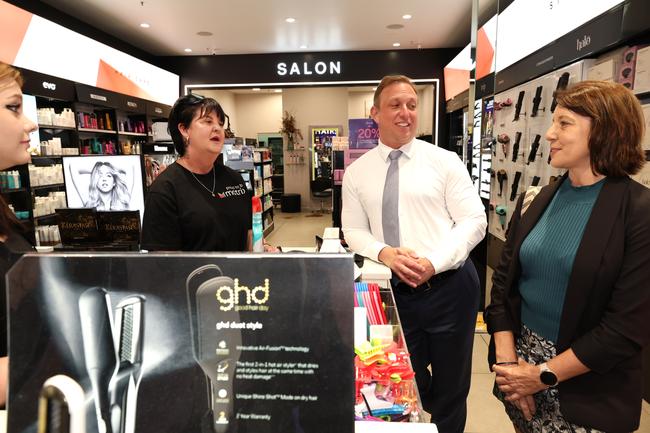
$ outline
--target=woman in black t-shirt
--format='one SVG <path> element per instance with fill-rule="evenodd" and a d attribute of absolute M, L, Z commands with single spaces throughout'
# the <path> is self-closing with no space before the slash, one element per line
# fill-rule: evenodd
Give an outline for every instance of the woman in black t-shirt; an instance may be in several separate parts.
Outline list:
<path fill-rule="evenodd" d="M 211 98 L 204 98 L 187 94 L 176 101 L 169 117 L 168 128 L 176 150 L 181 157 L 156 178 L 150 189 L 146 200 L 142 233 L 142 248 L 151 251 L 249 251 L 251 246 L 252 207 L 251 196 L 240 174 L 216 161 L 223 148 L 225 114 L 219 103 Z"/>
<path fill-rule="evenodd" d="M 18 71 L 5 63 L 0 62 L 0 170 L 27 163 L 31 161 L 31 157 L 28 152 L 29 142 L 29 134 L 37 128 L 36 124 L 25 117 L 22 108 L 22 79 Z M 24 231 L 21 225 L 2 197 L 0 195 L 0 407 L 4 407 L 7 393 L 8 364 L 7 351 L 7 316 L 5 274 L 21 254 L 31 249 L 31 245 L 24 236 Z"/>

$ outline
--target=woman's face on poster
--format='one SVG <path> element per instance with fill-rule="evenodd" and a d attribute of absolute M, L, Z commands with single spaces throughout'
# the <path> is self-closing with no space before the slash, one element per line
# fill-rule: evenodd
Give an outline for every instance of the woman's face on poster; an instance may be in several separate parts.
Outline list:
<path fill-rule="evenodd" d="M 105 166 L 101 166 L 98 170 L 98 174 L 99 174 L 98 178 L 97 187 L 101 192 L 105 193 L 110 192 L 113 188 L 115 184 L 114 178 L 112 173 L 109 167 Z"/>

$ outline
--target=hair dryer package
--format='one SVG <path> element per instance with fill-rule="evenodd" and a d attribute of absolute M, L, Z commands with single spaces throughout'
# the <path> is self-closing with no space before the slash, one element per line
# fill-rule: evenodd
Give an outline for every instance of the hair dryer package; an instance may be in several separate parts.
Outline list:
<path fill-rule="evenodd" d="M 39 426 L 56 425 L 56 431 L 96 433 L 225 433 L 322 432 L 353 433 L 354 425 L 353 304 L 353 255 L 265 254 L 73 254 L 25 255 L 8 274 L 9 338 L 9 387 L 7 433 L 39 432 Z"/>

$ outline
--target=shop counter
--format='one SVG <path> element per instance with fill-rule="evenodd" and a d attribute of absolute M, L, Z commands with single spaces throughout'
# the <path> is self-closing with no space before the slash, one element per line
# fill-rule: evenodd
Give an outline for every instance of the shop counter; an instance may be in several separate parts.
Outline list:
<path fill-rule="evenodd" d="M 400 432 L 409 433 L 439 433 L 435 425 L 436 424 L 426 423 L 388 423 L 364 421 L 355 421 L 355 433 L 402 433 Z"/>
<path fill-rule="evenodd" d="M 355 421 L 355 433 L 398 433 L 402 432 L 407 433 L 438 433 L 437 427 L 433 424 L 421 423 L 389 423 L 373 422 Z M 6 433 L 6 410 L 0 410 L 0 433 Z"/>

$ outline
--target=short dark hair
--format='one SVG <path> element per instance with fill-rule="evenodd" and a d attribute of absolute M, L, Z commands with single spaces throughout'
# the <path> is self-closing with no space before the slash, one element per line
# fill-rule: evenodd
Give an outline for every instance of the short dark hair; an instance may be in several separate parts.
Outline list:
<path fill-rule="evenodd" d="M 588 144 L 590 153 L 591 168 L 594 173 L 615 177 L 621 177 L 637 173 L 643 166 L 645 162 L 645 155 L 641 143 L 644 132 L 644 115 L 639 101 L 631 91 L 621 84 L 602 81 L 582 81 L 564 90 L 554 92 L 558 105 L 580 115 L 591 118 L 591 127 Z"/>
<path fill-rule="evenodd" d="M 178 127 L 179 123 L 188 128 L 198 111 L 198 119 L 207 116 L 214 112 L 223 125 L 225 122 L 226 115 L 222 107 L 215 99 L 192 94 L 178 98 L 171 110 L 168 121 L 168 130 L 174 144 L 175 149 L 180 156 L 184 156 L 186 149 L 186 144 Z"/>
<path fill-rule="evenodd" d="M 406 76 L 402 75 L 388 75 L 383 78 L 380 83 L 377 87 L 374 94 L 373 100 L 373 104 L 378 110 L 380 103 L 380 96 L 383 90 L 387 87 L 393 84 L 398 83 L 405 83 L 411 86 L 416 93 L 418 93 L 411 79 Z"/>

